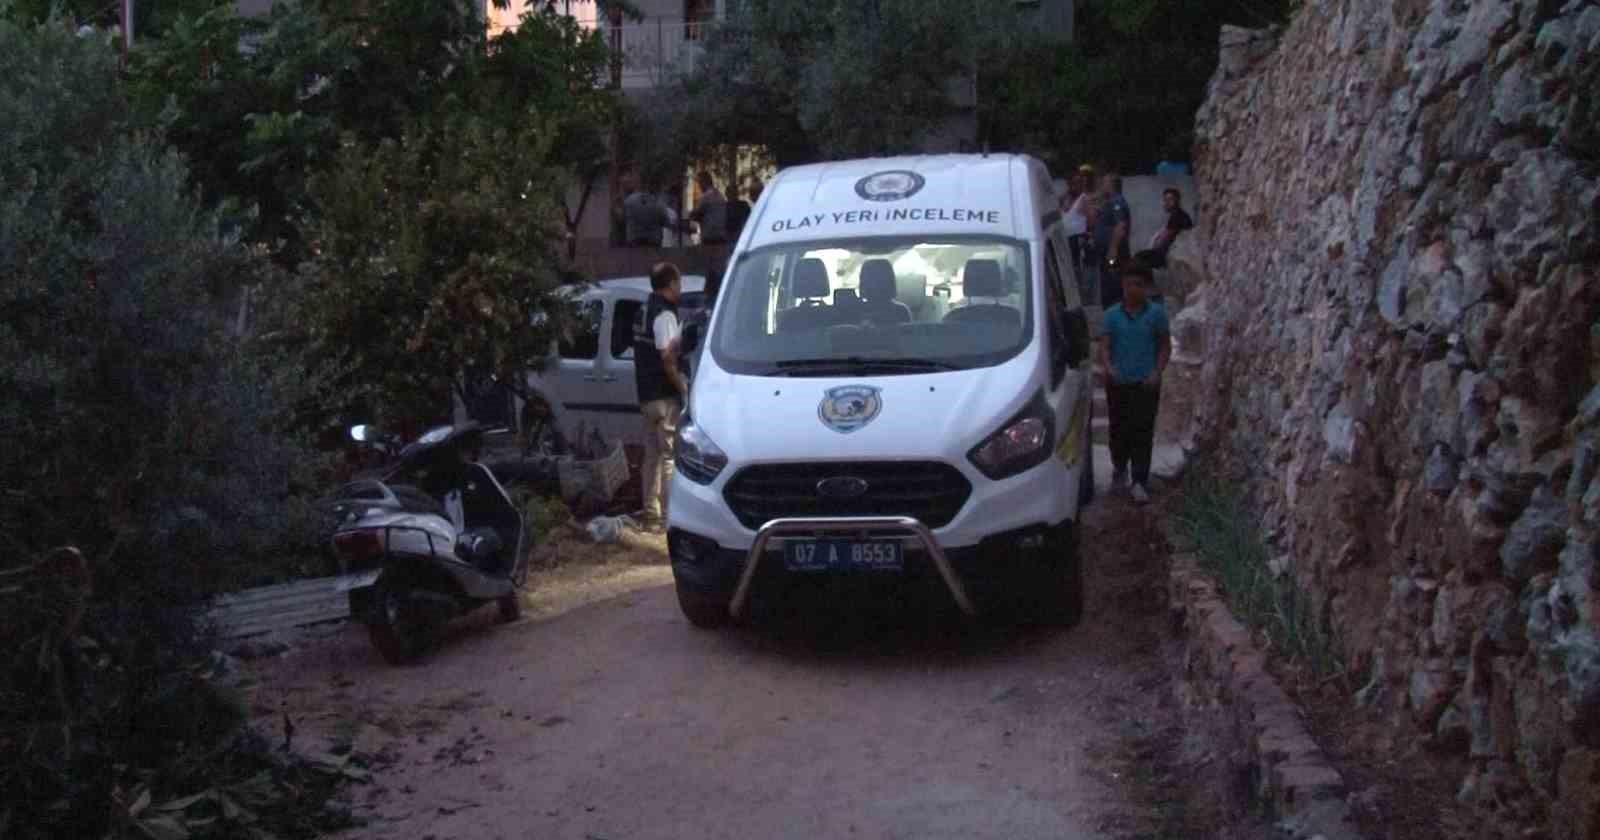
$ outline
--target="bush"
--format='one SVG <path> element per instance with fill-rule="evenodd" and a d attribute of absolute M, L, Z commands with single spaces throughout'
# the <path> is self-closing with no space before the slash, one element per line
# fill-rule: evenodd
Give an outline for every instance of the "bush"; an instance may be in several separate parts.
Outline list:
<path fill-rule="evenodd" d="M 1185 479 L 1179 521 L 1187 536 L 1194 541 L 1201 566 L 1216 579 L 1231 610 L 1264 639 L 1271 652 L 1321 679 L 1340 674 L 1344 669 L 1307 593 L 1298 588 L 1291 572 L 1281 579 L 1269 566 L 1268 550 L 1261 536 L 1258 521 L 1245 506 L 1237 489 L 1227 483 L 1207 476 L 1203 470 L 1191 470 Z"/>
<path fill-rule="evenodd" d="M 13 565 L 1 570 L 0 608 L 7 611 L 0 691 L 0 833 L 21 837 L 101 837 L 118 826 L 117 790 L 160 788 L 163 770 L 229 739 L 238 719 L 173 711 L 215 706 L 193 672 L 205 647 L 192 610 L 204 597 L 255 576 L 264 563 L 313 549 L 314 513 L 296 497 L 309 488 L 316 463 L 304 445 L 281 431 L 303 375 L 292 359 L 257 350 L 229 330 L 240 290 L 269 268 L 198 206 L 184 162 L 120 94 L 115 49 L 102 37 L 79 37 L 58 22 L 24 28 L 0 19 L 0 536 Z M 81 552 L 51 550 L 70 543 Z"/>
<path fill-rule="evenodd" d="M 558 296 L 557 247 L 564 234 L 564 220 L 556 196 L 566 182 L 564 173 L 545 164 L 554 127 L 530 115 L 509 126 L 463 115 L 434 126 L 415 124 L 401 140 L 349 146 L 310 186 L 319 211 L 311 230 L 312 264 L 292 296 L 300 325 L 320 363 L 339 371 L 337 398 L 323 401 L 327 425 L 365 410 L 368 420 L 410 436 L 433 422 L 449 422 L 452 388 L 461 388 L 460 373 L 474 367 L 491 369 L 513 384 L 548 356 L 555 330 L 570 322 L 570 307 Z"/>

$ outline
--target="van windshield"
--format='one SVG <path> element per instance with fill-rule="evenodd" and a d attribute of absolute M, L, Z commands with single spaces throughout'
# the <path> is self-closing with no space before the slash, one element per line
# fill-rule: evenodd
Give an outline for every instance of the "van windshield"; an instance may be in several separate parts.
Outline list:
<path fill-rule="evenodd" d="M 713 356 L 726 371 L 758 375 L 809 376 L 889 375 L 990 367 L 1012 358 L 1027 346 L 1032 334 L 1033 307 L 1027 246 L 1012 239 L 939 236 L 886 238 L 777 245 L 744 254 L 731 274 L 715 312 Z"/>

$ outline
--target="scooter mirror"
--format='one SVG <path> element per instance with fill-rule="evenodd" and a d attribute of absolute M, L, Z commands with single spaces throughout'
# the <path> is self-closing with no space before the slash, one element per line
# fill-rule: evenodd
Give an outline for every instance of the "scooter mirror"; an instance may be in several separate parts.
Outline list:
<path fill-rule="evenodd" d="M 376 428 L 370 425 L 364 424 L 358 424 L 350 428 L 350 435 L 352 439 L 358 442 L 369 443 L 375 443 L 379 441 L 380 436 Z"/>

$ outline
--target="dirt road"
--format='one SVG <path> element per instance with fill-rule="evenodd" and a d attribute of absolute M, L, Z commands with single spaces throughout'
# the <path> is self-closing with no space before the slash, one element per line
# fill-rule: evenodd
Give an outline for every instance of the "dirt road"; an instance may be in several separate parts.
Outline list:
<path fill-rule="evenodd" d="M 256 709 L 270 725 L 287 713 L 300 748 L 348 747 L 372 769 L 373 783 L 350 789 L 356 815 L 368 822 L 349 837 L 466 838 L 901 838 L 980 837 L 1031 838 L 1199 836 L 1182 781 L 1207 760 L 1176 726 L 1160 644 L 1162 550 L 1144 514 L 1113 498 L 1094 506 L 1085 536 L 1090 601 L 1084 622 L 1074 631 L 979 630 L 958 622 L 928 623 L 913 617 L 889 626 L 698 631 L 679 617 L 664 565 L 630 569 L 630 592 L 500 628 L 485 619 L 453 630 L 420 666 L 397 668 L 382 665 L 357 627 L 257 670 Z"/>

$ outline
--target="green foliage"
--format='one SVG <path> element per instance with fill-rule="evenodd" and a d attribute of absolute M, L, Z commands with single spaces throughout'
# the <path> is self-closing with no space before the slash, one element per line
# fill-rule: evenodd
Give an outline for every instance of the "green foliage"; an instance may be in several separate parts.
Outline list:
<path fill-rule="evenodd" d="M 535 539 L 542 542 L 553 540 L 560 531 L 577 526 L 577 520 L 571 508 L 558 496 L 546 496 L 527 493 L 523 506 L 529 527 Z"/>
<path fill-rule="evenodd" d="M 560 240 L 562 218 L 554 197 L 564 182 L 563 173 L 544 164 L 556 132 L 547 121 L 531 117 L 509 129 L 470 116 L 436 127 L 416 126 L 400 140 L 346 148 L 333 166 L 313 180 L 310 190 L 318 205 L 311 270 L 291 296 L 319 360 L 342 370 L 341 403 L 324 406 L 335 413 L 381 404 L 378 423 L 408 430 L 447 416 L 451 384 L 468 365 L 489 365 L 508 378 L 545 357 L 565 313 L 554 295 L 558 282 L 552 246 Z M 557 313 L 534 325 L 531 312 Z"/>
<path fill-rule="evenodd" d="M 1181 527 L 1194 542 L 1202 567 L 1215 577 L 1231 610 L 1265 640 L 1270 651 L 1320 678 L 1335 675 L 1344 669 L 1308 595 L 1299 589 L 1291 576 L 1280 578 L 1272 572 L 1256 518 L 1246 508 L 1237 489 L 1224 482 L 1190 473 L 1183 484 L 1183 505 L 1179 515 Z"/>
<path fill-rule="evenodd" d="M 0 824 L 24 837 L 100 837 L 113 828 L 113 791 L 223 741 L 237 720 L 172 712 L 187 703 L 206 703 L 187 675 L 199 652 L 193 609 L 203 597 L 258 575 L 267 565 L 310 548 L 315 516 L 307 505 L 287 502 L 310 483 L 316 460 L 282 430 L 303 378 L 296 360 L 242 343 L 228 328 L 241 288 L 271 272 L 270 265 L 225 233 L 216 215 L 199 207 L 184 162 L 116 85 L 118 55 L 103 38 L 79 38 L 65 25 L 22 26 L 0 20 L 0 539 L 7 556 L 0 602 L 6 613 L 0 663 Z M 78 577 L 30 563 L 67 543 L 81 548 L 84 586 L 53 592 Z"/>
<path fill-rule="evenodd" d="M 584 32 L 574 19 L 547 8 L 525 16 L 517 30 L 502 33 L 490 41 L 488 53 L 472 84 L 471 109 L 500 125 L 515 125 L 530 111 L 553 123 L 555 134 L 546 151 L 547 163 L 565 170 L 581 189 L 579 202 L 585 202 L 589 187 L 609 169 L 608 130 L 619 109 L 618 101 L 604 83 L 610 59 L 603 37 L 596 31 Z M 568 231 L 575 231 L 582 215 L 582 206 L 567 206 L 567 191 L 559 191 Z"/>
<path fill-rule="evenodd" d="M 1009 39 L 1022 36 L 1013 30 L 1014 4 L 1005 0 L 919 0 L 748 0 L 730 5 L 726 23 L 710 32 L 694 71 L 651 104 L 654 114 L 671 113 L 672 148 L 680 152 L 734 141 L 768 146 L 781 166 L 818 159 L 902 152 L 933 125 L 958 109 L 955 94 L 981 56 L 987 61 Z"/>
<path fill-rule="evenodd" d="M 527 322 L 555 281 L 551 268 L 575 211 L 560 212 L 573 177 L 592 183 L 608 164 L 602 137 L 616 104 L 601 84 L 608 61 L 605 44 L 570 18 L 543 7 L 525 16 L 520 26 L 489 39 L 473 4 L 464 0 L 373 0 L 355 13 L 347 2 L 324 1 L 276 5 L 268 16 L 244 21 L 225 7 L 173 26 L 166 35 L 139 48 L 133 67 L 134 86 L 145 109 L 165 113 L 173 141 L 201 165 L 197 175 L 208 203 L 219 205 L 248 240 L 265 242 L 282 266 L 302 266 L 298 279 L 268 293 L 291 304 L 289 339 L 309 339 L 320 369 L 336 372 L 328 387 L 296 407 L 299 420 L 315 428 L 385 415 L 400 430 L 446 413 L 453 374 L 464 360 L 492 364 L 505 373 L 528 356 L 535 334 Z"/>
<path fill-rule="evenodd" d="M 1261 27 L 1281 23 L 1294 12 L 1295 0 L 1113 0 L 1103 3 L 1077 4 L 1073 45 L 1059 46 L 1023 42 L 980 78 L 981 133 L 993 147 L 1033 151 L 1062 170 L 1086 161 L 1103 162 L 1124 172 L 1150 171 L 1159 160 L 1188 160 L 1193 140 L 1193 122 L 1218 59 L 1218 38 L 1222 24 Z"/>
<path fill-rule="evenodd" d="M 0 16 L 24 26 L 31 26 L 46 22 L 54 14 L 75 25 L 81 24 L 108 28 L 121 26 L 121 3 L 104 0 L 6 0 L 0 3 Z M 137 37 L 163 32 L 178 19 L 196 15 L 222 5 L 233 5 L 234 0 L 160 0 L 156 2 L 139 2 L 135 4 L 134 32 Z"/>
<path fill-rule="evenodd" d="M 106 45 L 50 25 L 31 30 L 0 23 L 0 175 L 0 380 L 0 474 L 13 494 L 0 529 L 33 552 L 65 540 L 102 548 L 116 539 L 126 557 L 166 555 L 199 538 L 225 561 L 264 553 L 275 538 L 260 499 L 288 491 L 303 452 L 277 435 L 281 389 L 290 384 L 270 359 L 229 340 L 225 322 L 242 285 L 267 269 L 219 229 L 216 218 L 197 207 L 182 159 L 145 126 L 114 84 L 116 57 Z"/>
<path fill-rule="evenodd" d="M 159 36 L 139 42 L 130 69 L 139 102 L 148 110 L 167 114 L 170 140 L 191 158 L 208 204 L 235 198 L 239 207 L 258 211 L 237 217 L 247 237 L 273 245 L 283 266 L 293 265 L 305 256 L 300 226 L 315 210 L 307 194 L 311 173 L 334 162 L 342 141 L 369 144 L 400 137 L 413 122 L 436 125 L 467 113 L 508 128 L 530 110 L 555 123 L 560 138 L 548 148 L 552 162 L 589 178 L 606 160 L 598 139 L 614 105 L 598 84 L 609 59 L 599 35 L 582 32 L 572 19 L 548 10 L 528 14 L 519 28 L 488 39 L 474 4 L 465 0 L 372 0 L 355 13 L 347 2 L 276 3 L 269 15 L 241 19 L 229 3 L 177 21 Z"/>

